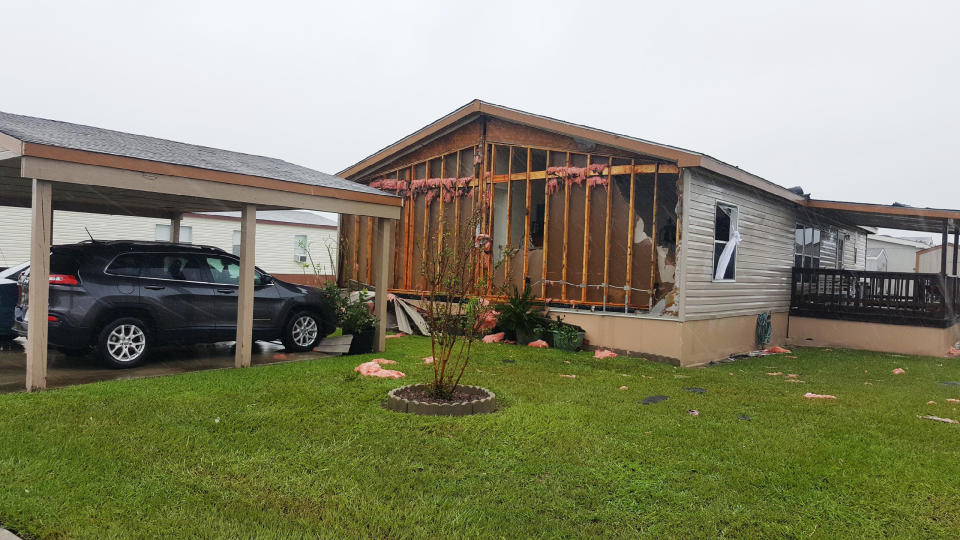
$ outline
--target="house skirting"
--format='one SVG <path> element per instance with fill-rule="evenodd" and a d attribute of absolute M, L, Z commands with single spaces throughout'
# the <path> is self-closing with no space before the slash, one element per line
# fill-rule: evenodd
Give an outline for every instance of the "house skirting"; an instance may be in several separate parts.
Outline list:
<path fill-rule="evenodd" d="M 868 350 L 904 354 L 942 357 L 960 338 L 960 323 L 947 328 L 925 327 L 804 317 L 790 317 L 788 344 L 795 346 L 831 347 Z"/>
<path fill-rule="evenodd" d="M 608 348 L 622 352 L 685 367 L 702 365 L 712 361 L 726 358 L 730 355 L 755 350 L 756 315 L 740 316 L 680 322 L 676 320 L 649 318 L 607 313 L 596 313 L 552 310 L 551 314 L 562 314 L 564 321 L 584 328 L 590 346 Z M 772 333 L 771 345 L 783 345 L 786 341 L 787 313 L 774 313 L 772 317 Z"/>

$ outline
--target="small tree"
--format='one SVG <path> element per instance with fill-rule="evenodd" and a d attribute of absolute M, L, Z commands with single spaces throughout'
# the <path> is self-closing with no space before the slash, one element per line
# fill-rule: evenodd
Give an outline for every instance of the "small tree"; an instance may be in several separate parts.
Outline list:
<path fill-rule="evenodd" d="M 482 218 L 482 206 L 478 205 L 469 219 L 460 222 L 457 234 L 448 232 L 438 239 L 435 254 L 427 253 L 427 246 L 421 246 L 421 267 L 427 286 L 421 296 L 426 321 L 430 331 L 433 359 L 433 379 L 429 385 L 434 396 L 445 399 L 452 397 L 469 363 L 472 344 L 496 324 L 496 311 L 481 293 L 489 290 L 488 284 L 503 259 L 492 265 L 489 238 L 484 235 L 475 236 Z"/>

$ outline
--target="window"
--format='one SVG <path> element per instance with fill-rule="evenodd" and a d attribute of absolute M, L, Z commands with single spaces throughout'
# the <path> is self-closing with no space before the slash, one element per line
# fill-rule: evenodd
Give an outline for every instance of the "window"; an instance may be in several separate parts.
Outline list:
<path fill-rule="evenodd" d="M 307 235 L 294 235 L 294 260 L 299 263 L 305 263 L 308 261 L 307 246 Z"/>
<path fill-rule="evenodd" d="M 235 255 L 239 256 L 241 252 L 241 231 L 234 229 L 232 239 L 232 250 L 231 252 Z"/>
<path fill-rule="evenodd" d="M 210 273 L 212 281 L 219 284 L 238 285 L 239 281 L 240 269 L 238 261 L 227 257 L 215 256 L 205 256 L 204 259 Z M 261 272 L 255 271 L 254 284 L 258 286 L 263 284 L 263 278 Z"/>
<path fill-rule="evenodd" d="M 715 208 L 715 227 L 713 267 L 715 281 L 735 281 L 736 255 L 741 238 L 738 229 L 738 207 L 718 202 Z"/>
<path fill-rule="evenodd" d="M 795 267 L 802 268 L 820 268 L 821 241 L 821 231 L 815 228 L 797 224 L 795 231 Z"/>
<path fill-rule="evenodd" d="M 142 255 L 143 259 L 141 273 L 142 277 L 182 281 L 203 282 L 209 281 L 199 261 L 196 256 L 187 254 L 172 254 L 152 253 Z"/>
<path fill-rule="evenodd" d="M 139 254 L 124 254 L 117 257 L 111 262 L 106 271 L 107 273 L 120 276 L 138 277 L 140 274 L 140 269 L 143 264 L 143 257 Z"/>
<path fill-rule="evenodd" d="M 171 241 L 171 225 L 167 224 L 157 224 L 155 230 L 155 240 L 167 242 Z M 180 231 L 180 243 L 188 244 L 192 243 L 192 226 L 181 226 Z"/>

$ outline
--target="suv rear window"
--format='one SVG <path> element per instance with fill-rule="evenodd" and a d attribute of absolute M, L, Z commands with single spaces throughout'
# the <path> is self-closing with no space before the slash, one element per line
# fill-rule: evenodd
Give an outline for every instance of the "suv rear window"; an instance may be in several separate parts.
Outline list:
<path fill-rule="evenodd" d="M 143 256 L 140 254 L 124 254 L 115 258 L 105 271 L 108 273 L 121 276 L 139 277 L 143 263 Z"/>

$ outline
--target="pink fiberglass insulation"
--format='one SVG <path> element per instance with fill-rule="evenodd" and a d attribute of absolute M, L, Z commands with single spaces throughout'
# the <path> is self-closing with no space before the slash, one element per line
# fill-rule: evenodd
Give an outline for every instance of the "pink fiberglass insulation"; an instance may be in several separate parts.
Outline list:
<path fill-rule="evenodd" d="M 533 341 L 528 344 L 528 346 L 535 348 L 549 348 L 549 346 L 543 339 L 539 340 Z"/>
<path fill-rule="evenodd" d="M 812 399 L 837 399 L 835 396 L 831 395 L 824 395 L 807 392 L 803 397 L 805 398 Z"/>
<path fill-rule="evenodd" d="M 371 361 L 360 364 L 354 370 L 364 376 L 368 376 L 384 378 L 393 378 L 395 379 L 405 377 L 404 373 L 394 370 L 385 370 L 375 361 Z"/>
<path fill-rule="evenodd" d="M 607 349 L 599 350 L 600 349 L 594 351 L 594 358 L 597 359 L 617 357 L 618 355 L 614 352 Z"/>
<path fill-rule="evenodd" d="M 500 333 L 490 334 L 483 337 L 482 340 L 485 343 L 497 343 L 501 342 L 504 338 L 505 334 L 504 332 L 498 332 Z"/>

